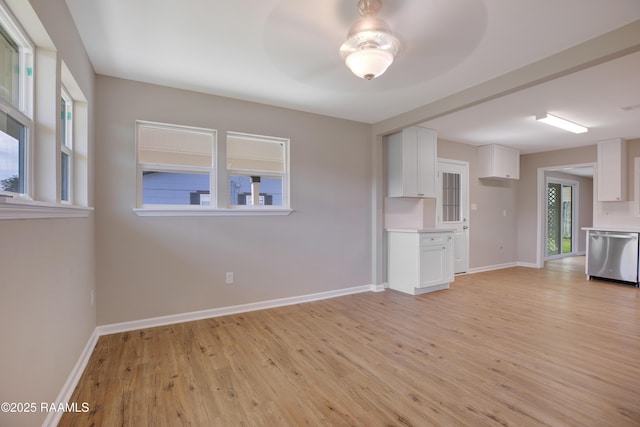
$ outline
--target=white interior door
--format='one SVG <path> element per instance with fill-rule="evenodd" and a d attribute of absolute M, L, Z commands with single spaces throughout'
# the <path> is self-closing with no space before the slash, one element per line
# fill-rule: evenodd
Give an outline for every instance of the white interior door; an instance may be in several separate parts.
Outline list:
<path fill-rule="evenodd" d="M 438 182 L 437 215 L 437 224 L 438 228 L 454 230 L 454 251 L 455 255 L 454 268 L 454 273 L 462 273 L 468 271 L 469 259 L 469 234 L 468 211 L 468 172 L 469 166 L 467 162 L 443 159 L 438 159 Z"/>

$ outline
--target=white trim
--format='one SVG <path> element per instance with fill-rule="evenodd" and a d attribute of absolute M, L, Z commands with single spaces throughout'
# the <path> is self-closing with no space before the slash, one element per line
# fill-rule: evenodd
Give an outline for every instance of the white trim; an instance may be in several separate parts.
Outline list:
<path fill-rule="evenodd" d="M 95 328 L 81 354 L 55 401 L 56 403 L 69 402 L 72 395 L 87 365 L 99 338 L 98 328 Z M 42 425 L 44 427 L 53 427 L 57 426 L 64 412 L 62 411 L 50 411 Z"/>
<path fill-rule="evenodd" d="M 211 318 L 254 311 L 291 305 L 327 299 L 343 296 L 367 292 L 376 292 L 379 287 L 372 285 L 365 285 L 354 287 L 298 296 L 232 306 L 211 309 L 165 316 L 98 326 L 97 329 L 99 336 L 131 331 L 140 329 L 167 325 L 191 321 Z"/>
<path fill-rule="evenodd" d="M 517 261 L 517 266 L 521 267 L 530 268 L 541 268 L 536 263 L 518 262 Z"/>
<path fill-rule="evenodd" d="M 383 283 L 385 284 L 371 285 L 371 291 L 374 292 L 381 292 L 385 291 L 388 285 L 386 284 L 388 283 Z"/>
<path fill-rule="evenodd" d="M 461 225 L 459 230 L 454 224 L 452 231 L 456 232 L 467 233 L 465 238 L 466 244 L 464 250 L 464 255 L 465 259 L 464 268 L 459 272 L 454 274 L 460 274 L 469 271 L 470 247 L 470 238 L 471 234 L 469 209 L 470 201 L 470 184 L 469 180 L 470 168 L 470 162 L 437 157 L 437 166 L 438 186 L 436 202 L 436 227 L 442 229 L 450 229 L 451 222 L 445 223 L 441 221 L 442 201 L 442 189 L 441 176 L 443 171 L 446 171 L 446 164 L 454 165 L 464 168 L 464 175 L 465 179 L 464 186 L 463 205 L 464 209 L 461 213 L 462 217 L 462 221 L 457 222 Z M 445 167 L 440 167 L 443 163 Z M 466 229 L 463 228 L 466 225 Z"/>
<path fill-rule="evenodd" d="M 470 268 L 468 272 L 472 274 L 475 273 L 490 271 L 495 270 L 508 268 L 515 267 L 520 265 L 520 263 L 512 262 L 508 263 L 492 265 L 491 265 L 480 267 Z"/>
<path fill-rule="evenodd" d="M 161 217 L 184 216 L 285 216 L 289 215 L 294 211 L 291 209 L 267 208 L 263 207 L 259 209 L 246 208 L 242 209 L 238 208 L 226 209 L 204 208 L 200 206 L 193 207 L 188 206 L 184 208 L 174 207 L 154 207 L 134 208 L 133 211 L 137 216 L 146 217 Z"/>
<path fill-rule="evenodd" d="M 35 201 L 9 197 L 0 197 L 0 220 L 5 219 L 33 219 L 56 218 L 87 218 L 94 209 L 91 207 L 83 207 L 74 205 Z"/>
<path fill-rule="evenodd" d="M 635 157 L 634 160 L 634 173 L 633 171 L 634 177 L 634 203 L 635 207 L 634 211 L 636 216 L 640 216 L 640 161 L 640 157 Z"/>
<path fill-rule="evenodd" d="M 563 168 L 584 167 L 589 166 L 593 167 L 593 190 L 595 194 L 597 187 L 597 162 L 587 163 L 541 167 L 537 168 L 537 209 L 536 244 L 536 264 L 538 268 L 544 267 L 545 246 L 544 242 L 546 233 L 545 219 L 546 215 L 546 196 L 545 171 L 558 171 Z M 597 225 L 597 199 L 594 193 L 593 202 L 593 223 Z"/>

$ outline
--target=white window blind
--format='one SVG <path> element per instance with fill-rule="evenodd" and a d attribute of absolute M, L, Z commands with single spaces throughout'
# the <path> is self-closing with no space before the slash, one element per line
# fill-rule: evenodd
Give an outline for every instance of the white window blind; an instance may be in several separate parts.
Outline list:
<path fill-rule="evenodd" d="M 139 163 L 152 164 L 175 165 L 190 167 L 202 167 L 209 168 L 213 166 L 213 150 L 215 139 L 215 131 L 202 129 L 184 128 L 170 125 L 146 123 L 139 122 L 137 127 L 138 157 Z"/>
<path fill-rule="evenodd" d="M 229 133 L 227 139 L 227 169 L 238 171 L 261 171 L 281 174 L 286 172 L 285 155 L 285 142 L 276 138 L 260 137 L 253 137 L 249 135 Z"/>

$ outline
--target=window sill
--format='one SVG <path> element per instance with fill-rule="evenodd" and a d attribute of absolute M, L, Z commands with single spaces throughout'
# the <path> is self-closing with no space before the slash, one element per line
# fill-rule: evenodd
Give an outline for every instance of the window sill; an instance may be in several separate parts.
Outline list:
<path fill-rule="evenodd" d="M 262 209 L 225 209 L 199 208 L 159 207 L 145 207 L 143 208 L 134 208 L 133 211 L 137 216 L 148 217 L 162 217 L 185 216 L 271 216 L 286 216 L 293 212 L 291 209 L 282 208 Z"/>
<path fill-rule="evenodd" d="M 90 207 L 84 207 L 72 205 L 44 202 L 8 197 L 0 197 L 0 220 L 5 219 L 35 219 L 58 218 L 87 218 L 94 209 Z"/>

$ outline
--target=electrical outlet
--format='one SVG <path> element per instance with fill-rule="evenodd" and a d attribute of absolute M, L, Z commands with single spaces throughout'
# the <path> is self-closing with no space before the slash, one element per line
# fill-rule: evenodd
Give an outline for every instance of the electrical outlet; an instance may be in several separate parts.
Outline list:
<path fill-rule="evenodd" d="M 233 284 L 234 280 L 234 273 L 232 272 L 227 272 L 226 275 L 226 284 Z"/>

